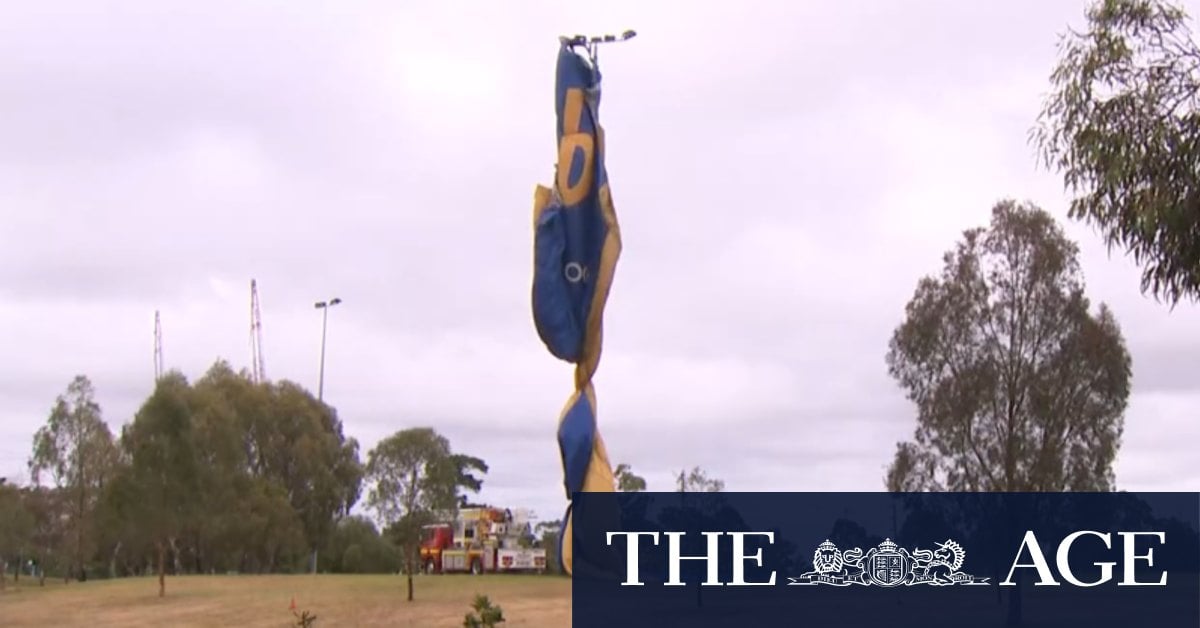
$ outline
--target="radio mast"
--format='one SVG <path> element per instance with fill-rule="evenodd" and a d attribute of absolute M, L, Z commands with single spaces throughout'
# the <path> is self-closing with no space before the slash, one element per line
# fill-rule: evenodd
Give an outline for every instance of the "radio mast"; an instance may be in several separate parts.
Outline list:
<path fill-rule="evenodd" d="M 263 352 L 261 312 L 256 280 L 251 279 L 251 321 L 250 330 L 252 354 L 252 382 L 257 383 L 266 382 L 265 365 Z"/>
<path fill-rule="evenodd" d="M 161 319 L 159 311 L 156 310 L 155 315 L 154 342 L 154 370 L 156 383 L 163 375 L 164 365 L 163 358 L 163 345 Z"/>

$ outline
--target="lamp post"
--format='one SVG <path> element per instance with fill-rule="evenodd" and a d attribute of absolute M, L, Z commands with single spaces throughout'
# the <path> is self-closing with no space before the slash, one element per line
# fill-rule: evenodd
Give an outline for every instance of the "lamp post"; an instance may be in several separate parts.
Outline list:
<path fill-rule="evenodd" d="M 325 357 L 325 351 L 327 324 L 329 310 L 343 301 L 339 298 L 333 298 L 328 301 L 319 301 L 314 304 L 314 308 L 322 310 L 323 315 L 320 366 L 318 392 L 318 401 L 323 403 L 323 388 Z M 318 565 L 318 550 L 313 546 L 311 556 L 311 573 L 316 574 Z"/>
<path fill-rule="evenodd" d="M 319 301 L 315 303 L 315 308 L 323 311 L 322 335 L 318 395 L 318 400 L 323 402 L 323 386 L 325 359 L 325 348 L 328 313 L 329 309 L 341 303 L 341 298 L 334 298 L 327 301 Z"/>

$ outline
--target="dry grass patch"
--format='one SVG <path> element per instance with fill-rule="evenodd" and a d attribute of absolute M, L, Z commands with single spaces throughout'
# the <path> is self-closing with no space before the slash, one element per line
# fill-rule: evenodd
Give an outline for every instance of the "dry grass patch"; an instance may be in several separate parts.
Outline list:
<path fill-rule="evenodd" d="M 477 592 L 486 595 L 505 612 L 505 627 L 561 627 L 570 626 L 570 579 L 553 577 L 490 575 L 478 576 L 459 575 L 421 576 L 415 580 L 415 600 L 410 603 L 404 600 L 404 577 L 393 575 L 288 575 L 284 576 L 188 576 L 167 578 L 167 597 L 158 598 L 155 578 L 132 578 L 64 584 L 48 581 L 45 588 L 38 587 L 35 580 L 23 580 L 18 588 L 9 580 L 7 590 L 0 594 L 0 617 L 4 626 L 72 626 L 141 628 L 207 626 L 283 627 L 295 624 L 289 605 L 294 596 L 297 611 L 307 610 L 317 615 L 316 627 L 388 626 L 393 627 L 461 627 Z"/>

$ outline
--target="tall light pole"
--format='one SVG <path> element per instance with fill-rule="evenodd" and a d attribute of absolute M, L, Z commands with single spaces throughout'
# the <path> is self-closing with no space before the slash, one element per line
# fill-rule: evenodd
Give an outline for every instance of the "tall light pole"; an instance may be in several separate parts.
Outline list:
<path fill-rule="evenodd" d="M 319 402 L 323 402 L 323 388 L 325 357 L 326 334 L 329 309 L 343 302 L 340 298 L 333 298 L 328 301 L 319 301 L 314 304 L 316 309 L 321 309 L 323 314 L 320 367 L 319 377 L 318 396 Z M 311 573 L 316 574 L 318 565 L 318 549 L 313 547 L 311 557 Z"/>
<path fill-rule="evenodd" d="M 319 301 L 315 303 L 315 308 L 323 310 L 322 336 L 318 396 L 318 400 L 323 402 L 323 383 L 324 375 L 326 335 L 328 315 L 329 309 L 341 303 L 341 298 L 334 298 L 328 301 Z"/>

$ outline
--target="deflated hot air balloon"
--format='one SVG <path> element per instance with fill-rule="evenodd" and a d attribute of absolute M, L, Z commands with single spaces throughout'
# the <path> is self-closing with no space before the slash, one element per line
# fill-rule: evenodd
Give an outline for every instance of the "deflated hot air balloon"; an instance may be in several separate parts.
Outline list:
<path fill-rule="evenodd" d="M 620 38 L 561 38 L 556 67 L 555 101 L 558 154 L 553 188 L 537 185 L 534 198 L 534 271 L 531 306 L 537 332 L 552 355 L 575 364 L 575 389 L 559 418 L 558 437 L 568 501 L 576 492 L 614 492 L 614 473 L 597 426 L 596 398 L 592 383 L 601 355 L 602 317 L 621 250 L 620 233 L 606 173 L 604 134 L 598 118 L 600 74 L 596 60 L 598 43 L 629 39 L 635 34 L 630 30 Z M 559 556 L 565 573 L 573 573 L 571 505 L 564 516 Z M 588 56 L 577 53 L 581 47 Z"/>

